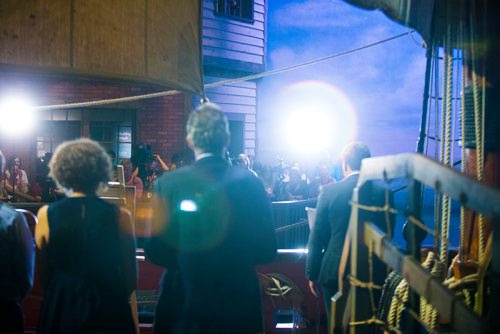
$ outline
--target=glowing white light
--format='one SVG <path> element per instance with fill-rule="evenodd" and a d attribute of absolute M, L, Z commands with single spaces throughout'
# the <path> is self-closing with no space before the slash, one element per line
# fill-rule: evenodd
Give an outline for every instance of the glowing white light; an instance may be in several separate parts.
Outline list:
<path fill-rule="evenodd" d="M 3 134 L 19 136 L 28 133 L 33 127 L 36 122 L 35 112 L 31 103 L 24 97 L 12 97 L 5 99 L 0 100 L 0 132 Z"/>
<path fill-rule="evenodd" d="M 275 327 L 276 328 L 281 328 L 290 329 L 294 328 L 294 323 L 277 323 Z"/>
<path fill-rule="evenodd" d="M 324 82 L 304 81 L 295 84 L 286 88 L 280 98 L 280 106 L 283 110 L 283 116 L 285 128 L 285 134 L 291 149 L 295 151 L 306 152 L 320 152 L 329 148 L 339 151 L 347 142 L 355 138 L 355 130 L 356 124 L 354 107 L 347 97 L 338 89 Z"/>
<path fill-rule="evenodd" d="M 181 211 L 190 212 L 196 212 L 198 209 L 197 205 L 194 201 L 190 200 L 182 200 L 180 204 L 180 209 Z"/>
<path fill-rule="evenodd" d="M 276 251 L 280 254 L 306 254 L 308 253 L 308 249 L 300 248 L 296 248 L 298 249 L 279 249 Z"/>

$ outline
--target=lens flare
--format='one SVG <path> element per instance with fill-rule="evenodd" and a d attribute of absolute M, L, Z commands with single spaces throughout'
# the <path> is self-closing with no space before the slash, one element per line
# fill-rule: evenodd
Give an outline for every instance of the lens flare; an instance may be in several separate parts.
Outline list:
<path fill-rule="evenodd" d="M 328 83 L 316 81 L 302 81 L 287 87 L 280 96 L 278 102 L 283 111 L 285 136 L 291 150 L 315 153 L 328 150 L 335 154 L 340 151 L 347 142 L 354 139 L 356 134 L 356 127 L 355 110 L 349 99 L 338 89 Z"/>
<path fill-rule="evenodd" d="M 29 100 L 23 97 L 12 97 L 0 100 L 0 133 L 10 136 L 20 136 L 29 133 L 36 123 L 36 115 L 32 105 Z"/>

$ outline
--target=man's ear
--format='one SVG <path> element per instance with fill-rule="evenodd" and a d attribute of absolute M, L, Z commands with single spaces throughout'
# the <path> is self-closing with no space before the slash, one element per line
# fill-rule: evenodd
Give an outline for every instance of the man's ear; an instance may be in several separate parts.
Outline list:
<path fill-rule="evenodd" d="M 194 151 L 194 145 L 192 140 L 192 136 L 188 134 L 186 137 L 186 141 L 189 148 L 193 151 Z"/>
<path fill-rule="evenodd" d="M 344 175 L 349 171 L 348 169 L 348 165 L 346 161 L 343 160 L 342 163 L 342 171 Z"/>

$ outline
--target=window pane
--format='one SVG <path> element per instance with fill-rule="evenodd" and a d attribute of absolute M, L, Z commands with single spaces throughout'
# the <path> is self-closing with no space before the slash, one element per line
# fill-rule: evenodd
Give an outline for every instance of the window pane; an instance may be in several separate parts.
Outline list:
<path fill-rule="evenodd" d="M 107 152 L 109 151 L 113 151 L 113 152 L 115 151 L 113 143 L 105 142 L 100 142 L 100 144 Z"/>
<path fill-rule="evenodd" d="M 67 140 L 76 139 L 81 137 L 81 127 L 79 123 L 78 125 L 74 125 L 68 126 L 67 130 L 67 134 L 65 140 Z"/>
<path fill-rule="evenodd" d="M 215 13 L 218 14 L 230 16 L 237 18 L 241 18 L 247 20 L 253 20 L 253 0 L 215 0 Z"/>
<path fill-rule="evenodd" d="M 82 118 L 82 112 L 79 110 L 69 110 L 68 113 L 67 119 L 71 121 L 80 121 Z"/>
<path fill-rule="evenodd" d="M 41 112 L 39 116 L 40 118 L 40 120 L 51 120 L 52 114 L 51 110 L 46 112 Z"/>
<path fill-rule="evenodd" d="M 37 141 L 50 141 L 52 137 L 53 128 L 51 122 L 49 121 L 45 121 L 40 123 L 38 132 L 40 140 L 37 137 Z"/>
<path fill-rule="evenodd" d="M 90 138 L 97 141 L 101 141 L 103 137 L 103 131 L 102 127 L 91 126 L 90 129 Z"/>
<path fill-rule="evenodd" d="M 52 122 L 51 126 L 46 128 L 47 131 L 50 129 L 50 132 L 46 132 L 43 134 L 47 137 L 51 139 L 49 140 L 62 141 L 69 140 L 81 137 L 81 124 L 79 121 L 63 122 Z"/>
<path fill-rule="evenodd" d="M 132 151 L 132 147 L 131 143 L 120 143 L 118 146 L 118 158 L 121 159 L 126 158 L 130 158 L 131 156 Z"/>
<path fill-rule="evenodd" d="M 52 142 L 51 147 L 51 152 L 54 152 L 55 150 L 62 142 L 58 141 L 54 141 L 56 142 Z"/>
<path fill-rule="evenodd" d="M 103 128 L 103 133 L 102 140 L 107 142 L 111 142 L 115 140 L 114 132 L 114 128 L 109 126 Z"/>
<path fill-rule="evenodd" d="M 37 157 L 40 158 L 44 156 L 46 152 L 52 152 L 50 142 L 43 142 L 43 137 L 38 137 L 37 140 Z"/>
<path fill-rule="evenodd" d="M 52 136 L 51 140 L 56 141 L 64 141 L 66 138 L 66 126 L 65 122 L 53 122 L 52 127 L 51 138 Z"/>
<path fill-rule="evenodd" d="M 53 110 L 52 113 L 52 119 L 55 121 L 63 121 L 67 120 L 67 114 L 65 110 Z"/>
<path fill-rule="evenodd" d="M 120 127 L 119 130 L 118 137 L 118 141 L 121 142 L 132 142 L 132 131 L 131 127 Z"/>
<path fill-rule="evenodd" d="M 70 110 L 55 110 L 47 112 L 41 114 L 43 121 L 39 123 L 36 136 L 36 148 L 38 157 L 42 157 L 48 152 L 53 152 L 58 145 L 64 141 L 82 137 L 83 113 L 89 117 L 84 126 L 89 126 L 89 137 L 94 140 L 98 141 L 106 150 L 115 152 L 119 158 L 130 158 L 132 151 L 132 134 L 133 110 L 117 109 L 92 109 Z"/>

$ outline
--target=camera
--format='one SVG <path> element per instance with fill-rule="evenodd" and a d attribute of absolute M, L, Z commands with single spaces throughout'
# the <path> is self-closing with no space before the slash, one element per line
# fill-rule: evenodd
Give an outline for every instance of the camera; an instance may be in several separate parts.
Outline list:
<path fill-rule="evenodd" d="M 229 158 L 231 165 L 237 166 L 240 165 L 245 165 L 245 163 L 244 159 L 238 156 L 231 156 Z"/>
<path fill-rule="evenodd" d="M 284 173 L 288 166 L 287 165 L 284 160 L 285 159 L 279 158 L 278 158 L 276 162 L 272 167 L 274 172 L 278 174 L 280 174 Z"/>

